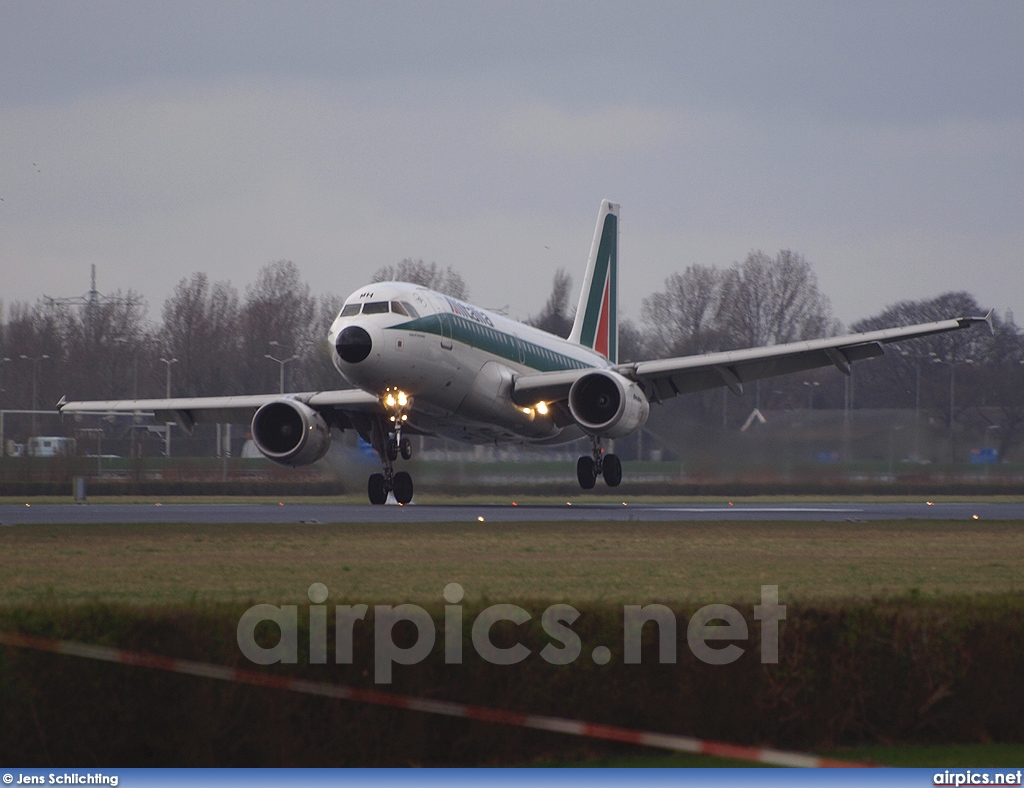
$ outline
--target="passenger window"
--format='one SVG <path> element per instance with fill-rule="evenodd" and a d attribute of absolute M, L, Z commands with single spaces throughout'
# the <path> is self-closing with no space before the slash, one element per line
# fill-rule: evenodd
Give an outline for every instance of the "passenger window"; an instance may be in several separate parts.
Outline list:
<path fill-rule="evenodd" d="M 359 314 L 361 306 L 358 302 L 353 304 L 346 304 L 341 311 L 339 317 L 347 317 Z"/>
<path fill-rule="evenodd" d="M 370 302 L 363 304 L 362 314 L 381 314 L 389 312 L 389 302 Z"/>

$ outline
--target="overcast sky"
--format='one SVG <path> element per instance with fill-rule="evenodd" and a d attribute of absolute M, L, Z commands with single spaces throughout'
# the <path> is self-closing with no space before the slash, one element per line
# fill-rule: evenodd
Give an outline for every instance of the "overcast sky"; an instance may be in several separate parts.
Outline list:
<path fill-rule="evenodd" d="M 410 256 L 453 266 L 465 276 L 472 302 L 523 317 L 541 310 L 556 268 L 564 265 L 579 286 L 601 198 L 621 202 L 620 301 L 627 316 L 639 317 L 641 300 L 691 263 L 727 267 L 753 250 L 793 249 L 809 259 L 839 318 L 848 323 L 894 303 L 963 288 L 987 306 L 1024 313 L 1024 1 L 1002 2 L 568 2 L 56 2 L 0 0 L 0 300 L 80 295 L 88 289 L 90 264 L 97 264 L 100 292 L 132 288 L 147 296 L 153 318 L 177 281 L 199 269 L 242 290 L 269 260 L 291 259 L 316 291 L 348 295 L 381 267 Z"/>

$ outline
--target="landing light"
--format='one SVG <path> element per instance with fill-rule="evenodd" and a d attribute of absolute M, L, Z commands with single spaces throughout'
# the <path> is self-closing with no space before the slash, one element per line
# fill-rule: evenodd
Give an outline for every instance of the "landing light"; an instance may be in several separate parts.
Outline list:
<path fill-rule="evenodd" d="M 405 409 L 411 405 L 412 398 L 402 390 L 395 388 L 388 387 L 383 395 L 382 400 L 384 406 L 390 410 L 396 411 L 400 411 Z"/>
<path fill-rule="evenodd" d="M 542 415 L 546 415 L 548 411 L 548 408 L 545 402 L 541 401 L 542 402 L 538 402 L 535 408 L 538 413 Z"/>

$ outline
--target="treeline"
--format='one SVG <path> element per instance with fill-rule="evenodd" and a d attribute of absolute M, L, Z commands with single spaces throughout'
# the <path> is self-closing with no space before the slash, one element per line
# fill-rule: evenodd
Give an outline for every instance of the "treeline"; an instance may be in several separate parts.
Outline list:
<path fill-rule="evenodd" d="M 148 305 L 141 293 L 120 290 L 105 296 L 94 292 L 81 299 L 39 299 L 35 304 L 13 303 L 0 316 L 0 409 L 53 408 L 58 399 L 100 399 L 164 397 L 169 385 L 171 396 L 210 396 L 278 391 L 283 376 L 286 391 L 334 389 L 344 384 L 331 364 L 325 331 L 339 311 L 344 297 L 334 294 L 314 296 L 294 262 L 281 260 L 265 265 L 242 294 L 229 282 L 213 282 L 201 271 L 181 280 L 163 304 L 158 322 L 147 320 Z M 406 278 L 465 298 L 465 284 L 458 272 L 420 261 L 404 260 L 399 265 L 379 268 L 373 281 Z"/>
<path fill-rule="evenodd" d="M 342 295 L 313 295 L 293 261 L 277 261 L 265 265 L 242 293 L 229 282 L 213 282 L 201 271 L 181 280 L 161 307 L 159 320 L 149 321 L 147 301 L 134 290 L 74 300 L 39 299 L 35 304 L 14 303 L 0 313 L 0 409 L 52 408 L 62 395 L 76 400 L 164 396 L 189 396 L 274 392 L 284 383 L 285 390 L 337 389 L 343 383 L 332 366 L 324 330 L 340 309 Z M 753 404 L 761 409 L 916 408 L 955 427 L 986 431 L 1002 456 L 1024 438 L 1024 335 L 1009 314 L 993 318 L 994 334 L 982 328 L 903 343 L 888 349 L 884 357 L 857 364 L 850 381 L 833 369 L 766 380 L 753 388 Z M 841 333 L 842 329 L 808 261 L 785 249 L 773 257 L 758 251 L 725 269 L 695 264 L 667 278 L 662 289 L 644 299 L 640 319 L 620 322 L 620 360 L 639 360 L 783 343 Z M 957 291 L 926 300 L 902 302 L 846 327 L 851 332 L 987 312 L 970 294 Z M 450 267 L 410 259 L 377 270 L 373 281 L 392 279 L 415 282 L 465 299 L 469 296 L 464 278 Z M 576 291 L 568 273 L 556 271 L 549 300 L 529 322 L 561 336 L 569 335 Z M 691 397 L 695 417 L 710 419 L 722 410 L 720 391 Z"/>
<path fill-rule="evenodd" d="M 1024 334 L 1010 313 L 992 316 L 993 332 L 982 327 L 904 342 L 887 348 L 883 357 L 856 364 L 849 379 L 832 368 L 764 380 L 748 388 L 749 406 L 765 410 L 869 408 L 913 409 L 951 430 L 981 434 L 1002 459 L 1024 440 Z M 620 361 L 634 361 L 778 344 L 844 333 L 806 258 L 785 249 L 772 257 L 758 250 L 726 269 L 695 264 L 666 278 L 663 289 L 643 299 L 640 321 L 620 320 Z M 928 299 L 900 302 L 844 328 L 851 333 L 947 319 L 952 317 L 985 315 L 989 310 L 967 292 L 950 292 Z M 566 337 L 572 325 L 574 288 L 571 277 L 562 269 L 555 273 L 551 297 L 531 323 Z M 722 391 L 687 396 L 690 415 L 713 425 L 722 421 Z"/>

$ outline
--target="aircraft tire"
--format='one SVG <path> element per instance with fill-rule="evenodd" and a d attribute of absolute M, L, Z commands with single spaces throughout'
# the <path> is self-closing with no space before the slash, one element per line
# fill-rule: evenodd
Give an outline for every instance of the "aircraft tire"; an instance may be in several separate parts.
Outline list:
<path fill-rule="evenodd" d="M 411 459 L 412 453 L 412 446 L 409 438 L 402 438 L 399 444 L 399 450 L 403 459 L 407 460 Z"/>
<path fill-rule="evenodd" d="M 393 438 L 388 438 L 385 444 L 385 449 L 388 459 L 392 461 L 397 459 L 399 451 L 397 441 Z"/>
<path fill-rule="evenodd" d="M 595 486 L 596 478 L 595 464 L 593 459 L 588 456 L 583 456 L 578 459 L 577 466 L 577 475 L 579 484 L 581 488 L 587 490 L 591 489 Z"/>
<path fill-rule="evenodd" d="M 367 486 L 368 496 L 371 504 L 380 505 L 386 503 L 388 492 L 383 474 L 375 473 L 369 477 Z"/>
<path fill-rule="evenodd" d="M 400 504 L 407 504 L 413 499 L 413 482 L 409 473 L 402 471 L 394 474 L 393 489 L 396 501 Z"/>
<path fill-rule="evenodd" d="M 622 467 L 619 458 L 614 454 L 608 454 L 603 458 L 602 469 L 602 474 L 606 484 L 610 487 L 617 487 L 621 483 L 622 477 Z"/>

